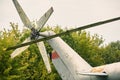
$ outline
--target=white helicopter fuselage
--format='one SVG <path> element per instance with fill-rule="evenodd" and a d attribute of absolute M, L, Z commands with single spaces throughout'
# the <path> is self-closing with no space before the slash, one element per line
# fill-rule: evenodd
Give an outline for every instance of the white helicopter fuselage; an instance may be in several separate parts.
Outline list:
<path fill-rule="evenodd" d="M 91 66 L 80 56 L 67 44 L 59 37 L 58 37 L 48 40 L 48 42 L 51 46 L 56 52 L 52 52 L 55 54 L 52 57 L 52 61 L 55 67 L 63 80 L 120 80 L 120 62 L 106 65 L 97 67 L 93 67 Z M 48 36 L 56 34 L 54 32 L 50 31 L 48 32 L 46 32 Z"/>

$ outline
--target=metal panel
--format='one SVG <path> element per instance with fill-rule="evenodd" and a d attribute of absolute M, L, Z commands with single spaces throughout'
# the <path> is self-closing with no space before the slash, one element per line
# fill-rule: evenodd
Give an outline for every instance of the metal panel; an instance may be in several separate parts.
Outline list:
<path fill-rule="evenodd" d="M 29 45 L 26 46 L 18 48 L 16 50 L 15 49 L 11 55 L 11 58 L 13 58 L 20 54 L 21 53 L 29 47 Z M 31 41 L 29 36 L 23 43 Z"/>
<path fill-rule="evenodd" d="M 21 19 L 24 25 L 29 28 L 32 29 L 31 23 L 29 19 L 25 13 L 20 5 L 17 0 L 13 0 L 13 2 L 16 8 Z"/>
<path fill-rule="evenodd" d="M 67 67 L 64 63 L 64 61 L 62 61 L 62 60 L 56 52 L 54 52 L 56 51 L 52 52 L 52 63 L 53 63 L 55 67 L 62 79 L 63 80 L 75 80 L 73 76 L 70 71 L 69 71 Z"/>
<path fill-rule="evenodd" d="M 38 42 L 37 44 L 42 57 L 46 67 L 49 74 L 51 71 L 51 69 L 48 57 L 45 46 L 43 42 Z"/>

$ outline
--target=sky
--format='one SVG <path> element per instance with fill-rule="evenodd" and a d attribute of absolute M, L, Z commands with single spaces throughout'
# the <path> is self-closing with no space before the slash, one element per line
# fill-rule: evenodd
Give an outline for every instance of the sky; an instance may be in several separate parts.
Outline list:
<path fill-rule="evenodd" d="M 74 28 L 78 27 L 92 23 L 99 21 L 105 20 L 116 17 L 120 16 L 120 0 L 18 0 L 18 1 L 24 10 L 31 21 L 36 20 L 38 20 L 51 6 L 54 8 L 54 12 L 46 24 L 47 25 L 54 26 L 59 25 L 63 28 Z M 19 27 L 19 29 L 22 29 L 24 27 L 22 21 L 21 21 L 17 12 L 12 2 L 12 0 L 0 0 L 0 30 L 3 30 L 3 28 L 7 29 L 11 29 L 10 24 L 10 22 L 18 23 Z M 104 40 L 105 38 L 105 43 L 111 43 L 109 42 L 120 40 L 120 35 L 119 37 L 120 31 L 120 20 L 118 21 L 117 21 L 103 25 L 98 26 L 93 28 L 87 29 L 85 30 L 88 31 L 93 35 L 94 34 L 98 34 L 98 35 L 103 37 Z"/>

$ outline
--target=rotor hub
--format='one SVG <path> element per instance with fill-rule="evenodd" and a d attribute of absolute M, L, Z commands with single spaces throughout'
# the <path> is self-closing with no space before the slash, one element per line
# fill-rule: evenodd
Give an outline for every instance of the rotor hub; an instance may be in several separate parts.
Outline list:
<path fill-rule="evenodd" d="M 31 39 L 33 40 L 38 39 L 38 38 L 40 35 L 39 31 L 34 28 L 32 28 L 31 31 L 32 31 L 31 34 Z"/>

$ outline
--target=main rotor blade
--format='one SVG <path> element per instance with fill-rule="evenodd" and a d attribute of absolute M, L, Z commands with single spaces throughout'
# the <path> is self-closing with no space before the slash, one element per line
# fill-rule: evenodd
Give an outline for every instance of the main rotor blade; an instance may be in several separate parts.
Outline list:
<path fill-rule="evenodd" d="M 37 22 L 37 26 L 39 27 L 36 29 L 40 31 L 41 29 L 45 24 L 53 12 L 53 8 L 52 7 L 40 18 Z"/>
<path fill-rule="evenodd" d="M 7 48 L 6 50 L 16 49 L 17 48 L 28 45 L 42 41 L 48 40 L 58 36 L 61 36 L 67 34 L 71 32 L 73 32 L 85 29 L 93 27 L 100 25 L 101 25 L 115 21 L 120 20 L 120 17 L 116 17 L 118 18 L 114 18 L 107 20 L 94 23 L 83 26 L 79 27 L 75 29 L 69 30 L 65 32 L 54 35 L 46 37 L 45 38 L 39 39 L 29 42 L 15 46 Z"/>
<path fill-rule="evenodd" d="M 11 55 L 11 58 L 13 58 L 20 54 L 21 53 L 30 46 L 29 45 L 19 48 L 16 49 L 16 51 L 15 49 Z M 30 41 L 30 37 L 26 39 L 23 43 L 29 42 Z"/>
<path fill-rule="evenodd" d="M 44 62 L 47 70 L 49 74 L 51 71 L 51 69 L 49 61 L 46 50 L 45 46 L 43 42 L 42 40 L 42 42 L 38 42 L 37 44 L 40 52 L 42 56 Z"/>
<path fill-rule="evenodd" d="M 24 25 L 29 28 L 32 29 L 31 23 L 29 19 L 25 13 L 20 5 L 17 0 L 13 0 L 13 2 L 15 6 L 20 17 Z"/>

